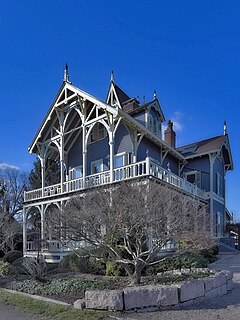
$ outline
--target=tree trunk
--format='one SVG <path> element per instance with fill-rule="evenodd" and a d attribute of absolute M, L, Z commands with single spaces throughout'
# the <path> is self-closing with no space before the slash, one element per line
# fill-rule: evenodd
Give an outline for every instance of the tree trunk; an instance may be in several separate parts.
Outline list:
<path fill-rule="evenodd" d="M 132 276 L 132 284 L 137 285 L 139 285 L 141 280 L 141 278 L 143 267 L 141 263 L 140 262 L 136 262 L 135 266 L 135 270 Z"/>

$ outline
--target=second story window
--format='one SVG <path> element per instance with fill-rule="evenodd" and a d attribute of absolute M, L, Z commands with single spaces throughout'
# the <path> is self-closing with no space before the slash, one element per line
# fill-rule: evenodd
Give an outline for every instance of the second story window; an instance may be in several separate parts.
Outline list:
<path fill-rule="evenodd" d="M 191 183 L 194 184 L 196 184 L 200 189 L 201 187 L 201 173 L 197 171 L 193 171 L 185 173 L 186 180 Z"/>
<path fill-rule="evenodd" d="M 92 143 L 105 138 L 107 134 L 106 129 L 101 123 L 96 123 L 92 129 L 91 134 L 90 132 L 89 142 Z"/>
<path fill-rule="evenodd" d="M 218 196 L 223 197 L 223 181 L 222 177 L 218 172 L 216 175 L 216 192 Z"/>
<path fill-rule="evenodd" d="M 103 171 L 103 161 L 104 160 L 101 159 L 91 162 L 91 174 L 94 174 L 99 173 Z"/>

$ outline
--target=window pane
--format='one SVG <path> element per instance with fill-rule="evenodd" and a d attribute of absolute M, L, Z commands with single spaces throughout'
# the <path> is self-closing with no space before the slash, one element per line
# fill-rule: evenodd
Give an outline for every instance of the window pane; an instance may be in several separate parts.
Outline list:
<path fill-rule="evenodd" d="M 114 168 L 116 168 L 120 167 L 124 165 L 124 155 L 118 155 L 120 156 L 115 156 L 114 163 Z"/>

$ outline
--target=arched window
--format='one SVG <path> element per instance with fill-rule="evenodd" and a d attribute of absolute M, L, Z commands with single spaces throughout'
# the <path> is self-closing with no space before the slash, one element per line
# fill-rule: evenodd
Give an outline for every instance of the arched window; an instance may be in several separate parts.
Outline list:
<path fill-rule="evenodd" d="M 161 138 L 161 121 L 160 123 L 157 117 L 154 117 L 150 114 L 148 114 L 148 129 L 154 134 Z"/>
<path fill-rule="evenodd" d="M 96 123 L 92 129 L 89 137 L 89 143 L 92 143 L 105 138 L 107 134 L 106 129 L 102 123 Z"/>

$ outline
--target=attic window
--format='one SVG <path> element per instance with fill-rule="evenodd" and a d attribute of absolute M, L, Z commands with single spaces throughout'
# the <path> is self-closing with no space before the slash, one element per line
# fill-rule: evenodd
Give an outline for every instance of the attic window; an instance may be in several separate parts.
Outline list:
<path fill-rule="evenodd" d="M 92 130 L 90 134 L 90 141 L 88 142 L 92 143 L 99 140 L 104 139 L 107 135 L 106 128 L 100 123 L 96 123 L 92 129 Z"/>
<path fill-rule="evenodd" d="M 199 146 L 195 145 L 190 147 L 184 149 L 184 150 L 181 151 L 181 154 L 185 154 L 195 152 L 198 147 Z"/>

